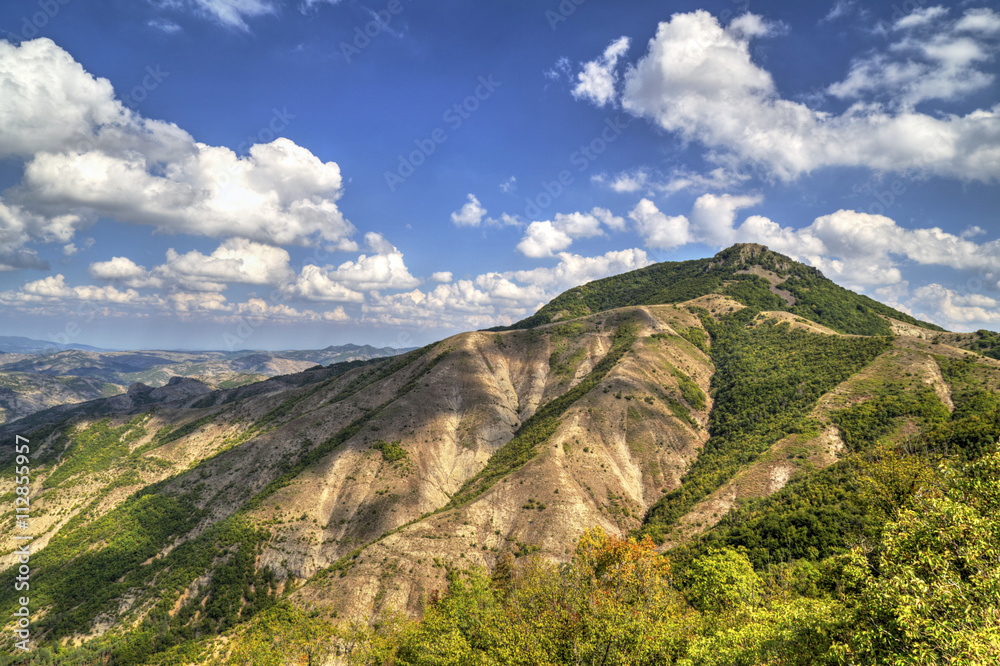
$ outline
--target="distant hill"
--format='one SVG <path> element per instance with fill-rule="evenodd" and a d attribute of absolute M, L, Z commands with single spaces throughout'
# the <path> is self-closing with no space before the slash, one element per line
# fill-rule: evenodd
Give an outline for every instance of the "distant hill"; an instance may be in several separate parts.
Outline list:
<path fill-rule="evenodd" d="M 81 344 L 58 344 L 53 342 L 37 340 L 25 337 L 17 336 L 0 336 L 0 353 L 32 353 L 69 350 L 106 351 L 99 348 Z"/>
<path fill-rule="evenodd" d="M 136 381 L 152 387 L 164 386 L 174 377 L 192 377 L 213 388 L 231 388 L 261 381 L 271 377 L 299 372 L 313 366 L 367 360 L 404 353 L 409 350 L 353 345 L 331 346 L 321 350 L 259 351 L 220 352 L 136 351 L 118 352 L 89 349 L 32 349 L 29 338 L 4 338 L 29 341 L 19 345 L 20 352 L 0 356 L 0 423 L 17 419 L 46 408 L 124 393 Z"/>

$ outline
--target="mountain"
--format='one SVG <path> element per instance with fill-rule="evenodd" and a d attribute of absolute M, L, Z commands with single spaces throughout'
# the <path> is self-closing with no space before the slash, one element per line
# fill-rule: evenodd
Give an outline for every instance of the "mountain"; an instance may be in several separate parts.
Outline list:
<path fill-rule="evenodd" d="M 0 354 L 0 422 L 13 421 L 43 409 L 124 393 L 131 384 L 138 382 L 154 387 L 164 386 L 174 377 L 192 377 L 214 388 L 231 388 L 260 381 L 270 377 L 302 371 L 312 366 L 392 356 L 410 350 L 380 347 L 349 345 L 331 346 L 321 350 L 267 351 L 245 350 L 236 352 L 206 351 L 199 352 L 153 351 L 112 352 L 77 349 L 34 353 Z"/>
<path fill-rule="evenodd" d="M 236 387 L 212 389 L 192 379 L 40 412 L 0 428 L 4 466 L 0 492 L 12 496 L 11 446 L 17 434 L 31 439 L 34 634 L 42 644 L 87 641 L 69 658 L 127 663 L 197 663 L 278 649 L 302 655 L 320 645 L 389 644 L 382 633 L 429 612 L 433 621 L 405 640 L 450 646 L 476 628 L 522 615 L 512 607 L 484 624 L 466 621 L 492 588 L 512 593 L 503 581 L 519 580 L 519 594 L 563 583 L 593 538 L 595 526 L 614 537 L 648 537 L 675 562 L 678 616 L 694 621 L 721 607 L 699 591 L 706 572 L 731 570 L 772 590 L 797 590 L 790 617 L 826 617 L 807 610 L 834 594 L 855 594 L 842 571 L 855 543 L 878 544 L 890 513 L 920 489 L 917 479 L 878 476 L 887 466 L 940 458 L 976 462 L 1000 436 L 1000 336 L 987 332 L 951 333 L 839 287 L 816 271 L 758 245 L 736 245 L 708 259 L 656 265 L 571 289 L 527 319 L 507 329 L 464 333 L 392 358 L 335 363 Z M 0 608 L 16 610 L 13 567 L 0 574 Z M 720 626 L 706 619 L 705 630 L 688 629 L 677 649 L 694 650 Z M 640 553 L 639 542 L 623 542 L 606 553 Z M 13 528 L 0 537 L 0 553 L 14 550 Z M 344 620 L 379 618 L 371 632 Z M 561 573 L 547 573 L 545 561 L 573 564 Z M 14 526 L 14 504 L 5 504 L 3 520 Z M 885 481 L 873 496 L 868 477 Z M 818 642 L 839 633 L 817 628 Z M 861 606 L 836 601 L 837 613 Z M 493 575 L 477 579 L 476 566 Z"/>
<path fill-rule="evenodd" d="M 34 353 L 58 350 L 67 350 L 72 349 L 90 351 L 105 351 L 98 348 L 87 345 L 77 344 L 62 344 L 46 341 L 42 341 L 20 336 L 0 336 L 0 354 L 5 353 L 21 354 L 24 353 Z"/>

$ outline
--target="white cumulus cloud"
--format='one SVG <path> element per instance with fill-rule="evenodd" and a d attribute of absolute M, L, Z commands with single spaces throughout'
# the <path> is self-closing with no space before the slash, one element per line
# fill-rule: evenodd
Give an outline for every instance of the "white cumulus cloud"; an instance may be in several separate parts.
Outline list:
<path fill-rule="evenodd" d="M 130 224 L 149 225 L 162 232 L 226 238 L 235 236 L 270 244 L 307 244 L 317 239 L 337 244 L 355 232 L 335 204 L 342 194 L 342 177 L 337 163 L 321 161 L 309 151 L 284 138 L 251 146 L 243 157 L 226 148 L 201 144 L 174 124 L 144 118 L 121 104 L 108 81 L 91 75 L 64 50 L 44 37 L 16 46 L 0 40 L 0 156 L 24 160 L 24 179 L 0 198 L 0 237 L 10 252 L 30 241 L 69 243 L 76 232 L 100 216 Z M 288 113 L 276 110 L 275 123 L 288 123 Z"/>
<path fill-rule="evenodd" d="M 468 226 L 472 227 L 479 226 L 487 212 L 475 195 L 470 193 L 468 196 L 468 200 L 459 210 L 452 213 L 451 218 L 452 222 L 457 226 Z"/>
<path fill-rule="evenodd" d="M 568 214 L 557 213 L 552 220 L 530 222 L 516 249 L 527 257 L 539 258 L 552 256 L 557 252 L 567 249 L 575 239 L 595 237 L 605 233 L 601 224 L 613 230 L 621 230 L 626 226 L 623 218 L 613 215 L 608 209 L 597 207 L 588 213 L 575 212 Z"/>
<path fill-rule="evenodd" d="M 630 44 L 630 39 L 623 36 L 612 42 L 606 49 L 601 57 L 593 61 L 585 63 L 582 71 L 578 74 L 576 86 L 572 89 L 572 95 L 578 99 L 587 99 L 600 106 L 606 105 L 616 97 L 616 92 L 615 88 L 618 78 L 615 70 L 619 59 L 627 52 Z"/>
<path fill-rule="evenodd" d="M 893 108 L 877 104 L 855 104 L 841 114 L 823 112 L 781 97 L 769 72 L 754 62 L 749 49 L 751 39 L 774 30 L 754 19 L 737 19 L 727 30 L 706 10 L 675 14 L 669 21 L 661 22 L 645 54 L 626 73 L 619 101 L 625 110 L 636 116 L 645 117 L 684 140 L 700 143 L 708 149 L 707 157 L 724 166 L 753 165 L 783 180 L 793 180 L 822 167 L 855 166 L 881 171 L 910 171 L 984 182 L 1000 181 L 1000 104 L 963 115 L 921 113 L 906 107 L 903 91 Z M 966 63 L 964 72 L 979 58 L 971 51 L 965 55 L 951 42 L 937 45 L 923 39 L 911 45 L 941 62 Z M 901 23 L 900 30 L 913 28 L 914 21 Z M 926 90 L 912 98 L 928 98 Z M 935 14 L 924 21 L 939 20 Z"/>

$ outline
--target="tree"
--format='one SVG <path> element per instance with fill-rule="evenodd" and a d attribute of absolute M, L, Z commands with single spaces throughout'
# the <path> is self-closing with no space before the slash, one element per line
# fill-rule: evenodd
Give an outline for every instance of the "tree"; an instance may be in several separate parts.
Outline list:
<path fill-rule="evenodd" d="M 912 506 L 899 511 L 897 519 L 887 524 L 864 585 L 857 613 L 857 630 L 850 644 L 843 646 L 843 653 L 852 663 L 931 664 L 1000 664 L 1000 545 L 1000 457 L 995 447 L 991 453 L 961 469 L 945 465 L 940 472 L 946 483 L 940 488 L 926 488 L 915 496 Z"/>

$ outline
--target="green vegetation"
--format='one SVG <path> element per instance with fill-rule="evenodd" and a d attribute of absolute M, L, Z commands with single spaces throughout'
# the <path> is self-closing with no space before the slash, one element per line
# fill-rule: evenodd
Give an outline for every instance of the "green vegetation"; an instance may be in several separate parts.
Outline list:
<path fill-rule="evenodd" d="M 817 270 L 796 262 L 783 255 L 753 245 L 734 245 L 711 258 L 681 262 L 664 262 L 623 274 L 597 280 L 564 292 L 530 317 L 502 330 L 531 328 L 552 322 L 558 317 L 574 318 L 625 306 L 679 303 L 713 293 L 724 294 L 749 307 L 760 310 L 785 310 L 843 333 L 863 335 L 890 335 L 891 329 L 880 315 L 891 317 L 913 325 L 940 331 L 940 327 L 920 321 L 871 299 L 842 288 L 826 278 Z M 748 266 L 758 266 L 777 275 L 784 281 L 778 287 L 788 292 L 795 301 L 791 305 L 770 290 L 770 281 L 746 271 Z"/>
<path fill-rule="evenodd" d="M 407 451 L 401 445 L 401 441 L 398 440 L 390 443 L 382 440 L 372 444 L 372 448 L 381 452 L 384 461 L 390 463 L 397 462 L 407 457 Z"/>
<path fill-rule="evenodd" d="M 672 365 L 668 364 L 668 369 L 673 376 L 677 379 L 682 398 L 693 408 L 697 410 L 704 410 L 706 407 L 706 396 L 699 386 L 684 372 Z"/>
<path fill-rule="evenodd" d="M 971 348 L 985 356 L 996 359 L 1000 359 L 1000 333 L 981 329 L 975 332 L 977 337 Z"/>
<path fill-rule="evenodd" d="M 194 508 L 191 496 L 175 496 L 143 491 L 106 515 L 97 518 L 95 506 L 86 517 L 95 519 L 86 524 L 82 513 L 70 521 L 42 551 L 32 557 L 31 597 L 37 608 L 50 608 L 51 612 L 38 622 L 36 631 L 51 638 L 86 631 L 95 616 L 117 605 L 117 600 L 146 577 L 141 564 L 156 554 L 174 538 L 192 529 L 203 515 Z M 0 608 L 12 609 L 17 595 L 14 589 L 15 570 L 11 569 L 0 576 Z"/>
<path fill-rule="evenodd" d="M 33 633 L 42 643 L 30 663 L 178 664 L 183 663 L 254 664 L 321 663 L 336 655 L 349 664 L 674 664 L 686 666 L 842 664 L 994 664 L 1000 662 L 1000 451 L 1000 405 L 995 372 L 979 356 L 935 357 L 955 408 L 950 412 L 934 389 L 907 372 L 886 378 L 877 364 L 838 398 L 844 407 L 828 415 L 847 447 L 845 459 L 817 472 L 808 462 L 774 495 L 740 504 L 706 533 L 662 556 L 654 547 L 692 506 L 787 436 L 795 436 L 778 451 L 805 458 L 803 442 L 819 432 L 823 416 L 809 417 L 819 398 L 893 346 L 881 314 L 908 321 L 905 316 L 831 284 L 817 272 L 753 247 L 734 247 L 709 260 L 664 265 L 586 285 L 561 296 L 561 305 L 535 314 L 536 323 L 642 302 L 678 302 L 713 290 L 747 306 L 715 320 L 700 310 L 701 324 L 659 337 L 694 355 L 688 343 L 710 355 L 714 365 L 710 438 L 680 486 L 651 508 L 639 533 L 623 540 L 594 529 L 583 534 L 565 565 L 532 556 L 541 547 L 510 537 L 494 546 L 475 538 L 468 548 L 499 553 L 494 571 L 461 570 L 444 556 L 432 558 L 447 580 L 447 591 L 429 587 L 421 623 L 385 609 L 375 623 L 329 623 L 337 614 L 299 608 L 279 598 L 277 577 L 257 562 L 265 546 L 285 541 L 253 525 L 246 515 L 349 440 L 372 441 L 373 420 L 416 387 L 451 351 L 432 356 L 424 351 L 373 363 L 311 373 L 291 397 L 222 446 L 222 450 L 304 414 L 305 405 L 343 400 L 402 370 L 394 394 L 318 444 L 306 439 L 269 474 L 270 484 L 221 521 L 210 498 L 171 489 L 206 476 L 205 467 L 148 487 L 102 515 L 110 489 L 143 483 L 142 471 L 171 463 L 144 458 L 146 451 L 180 439 L 220 417 L 218 410 L 159 433 L 141 447 L 149 413 L 123 423 L 107 418 L 85 425 L 56 424 L 31 437 L 57 439 L 34 463 L 54 463 L 44 489 L 58 494 L 87 478 L 106 484 L 32 559 L 31 602 L 39 611 Z M 579 384 L 541 407 L 441 511 L 463 506 L 544 450 L 567 410 L 596 389 L 638 340 L 635 323 L 619 318 L 608 353 Z M 691 376 L 669 362 L 655 369 L 662 385 L 647 395 L 619 395 L 630 427 L 660 398 L 676 417 L 695 427 L 692 410 L 705 410 L 709 399 Z M 536 340 L 552 336 L 551 372 L 569 377 L 588 351 L 578 340 L 592 323 L 562 322 L 509 335 Z M 759 317 L 761 309 L 785 310 L 858 337 L 816 335 Z M 326 586 L 360 562 L 375 563 L 361 538 L 352 534 L 355 550 L 312 578 Z M 381 474 L 409 466 L 401 439 L 370 444 L 382 457 Z M 527 520 L 550 518 L 564 495 L 537 494 L 520 507 Z M 61 646 L 58 639 L 89 633 L 99 618 L 118 623 L 113 630 L 76 648 Z M 637 505 L 607 490 L 607 514 L 616 520 L 634 517 Z M 12 569 L 0 575 L 0 613 L 16 608 Z M 972 347 L 986 355 L 996 354 L 997 335 L 981 330 Z M 779 275 L 782 298 L 761 275 L 739 272 L 754 264 Z M 562 443 L 566 456 L 591 453 L 585 440 Z M 391 481 L 374 494 L 385 504 L 396 500 Z M 396 559 L 381 564 L 386 577 L 400 573 Z M 919 353 L 902 345 L 893 354 Z"/>
<path fill-rule="evenodd" d="M 719 545 L 744 549 L 758 570 L 777 563 L 804 559 L 815 561 L 846 553 L 854 543 L 876 541 L 885 523 L 895 518 L 900 507 L 905 506 L 923 486 L 933 482 L 933 471 L 938 460 L 979 461 L 1000 438 L 1000 395 L 971 385 L 969 380 L 953 383 L 955 408 L 950 414 L 931 387 L 920 385 L 912 387 L 898 380 L 891 380 L 874 390 L 868 399 L 834 413 L 832 418 L 852 455 L 830 467 L 791 479 L 783 489 L 768 497 L 750 502 L 723 517 L 713 530 L 691 544 L 673 551 L 675 558 L 685 561 Z M 945 366 L 971 380 L 975 378 L 966 361 L 944 362 Z"/>
<path fill-rule="evenodd" d="M 703 329 L 693 326 L 678 330 L 678 333 L 684 338 L 690 342 L 697 348 L 704 353 L 708 354 L 709 350 L 707 344 L 709 339 L 707 334 Z"/>
<path fill-rule="evenodd" d="M 712 337 L 712 357 L 717 369 L 711 382 L 715 403 L 710 418 L 711 437 L 682 481 L 681 487 L 667 494 L 648 511 L 644 531 L 658 541 L 663 541 L 669 528 L 699 500 L 717 488 L 784 436 L 812 428 L 805 418 L 819 397 L 868 364 L 892 344 L 885 338 L 851 338 L 814 334 L 791 329 L 788 323 L 755 322 L 757 312 L 748 308 L 724 317 L 718 323 L 705 316 L 704 323 Z"/>
<path fill-rule="evenodd" d="M 144 436 L 146 432 L 142 425 L 148 417 L 143 414 L 118 427 L 111 427 L 109 419 L 105 418 L 84 429 L 71 432 L 69 436 L 71 443 L 68 449 L 62 454 L 62 461 L 46 479 L 44 484 L 45 488 L 56 487 L 75 475 L 106 471 L 120 460 L 128 457 L 130 452 L 129 444 Z"/>

